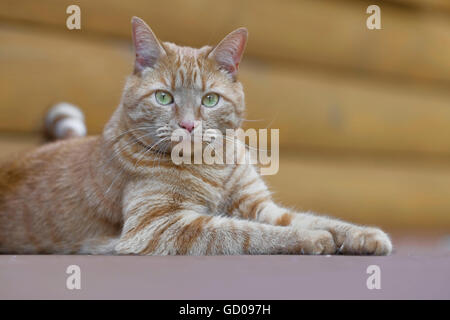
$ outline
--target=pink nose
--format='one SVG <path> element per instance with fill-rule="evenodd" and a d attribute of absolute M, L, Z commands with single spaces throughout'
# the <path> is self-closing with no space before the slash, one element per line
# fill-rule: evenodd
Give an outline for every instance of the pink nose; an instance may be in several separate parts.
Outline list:
<path fill-rule="evenodd" d="M 192 121 L 188 120 L 184 120 L 179 123 L 179 126 L 185 129 L 189 132 L 193 132 L 192 131 L 194 128 L 195 127 L 195 123 Z"/>

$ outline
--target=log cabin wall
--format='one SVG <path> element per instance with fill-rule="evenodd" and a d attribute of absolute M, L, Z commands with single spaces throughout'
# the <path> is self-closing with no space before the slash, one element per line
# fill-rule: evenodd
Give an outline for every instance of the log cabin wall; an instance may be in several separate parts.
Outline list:
<path fill-rule="evenodd" d="M 221 0 L 122 1 L 116 0 L 0 0 L 0 158 L 39 144 L 42 118 L 49 106 L 58 101 L 68 101 L 79 105 L 86 114 L 89 133 L 98 134 L 119 102 L 125 77 L 131 71 L 133 55 L 131 48 L 130 20 L 133 15 L 143 18 L 161 39 L 191 46 L 214 44 L 234 28 L 247 26 L 250 36 L 240 76 L 246 90 L 248 113 L 246 127 L 280 128 L 280 172 L 267 178 L 276 199 L 288 206 L 324 213 L 361 223 L 379 225 L 390 231 L 405 230 L 450 231 L 450 2 L 446 0 L 335 1 L 299 0 Z M 66 7 L 75 3 L 81 7 L 81 30 L 67 30 L 66 25 Z M 368 30 L 366 9 L 372 3 L 381 7 L 381 30 Z"/>

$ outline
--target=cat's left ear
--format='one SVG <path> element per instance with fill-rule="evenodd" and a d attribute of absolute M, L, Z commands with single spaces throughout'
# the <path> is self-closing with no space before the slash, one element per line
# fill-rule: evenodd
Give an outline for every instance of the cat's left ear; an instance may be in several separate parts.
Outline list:
<path fill-rule="evenodd" d="M 220 68 L 226 71 L 234 77 L 237 75 L 239 63 L 241 61 L 246 44 L 248 36 L 248 32 L 246 28 L 239 28 L 229 34 L 213 49 L 209 55 L 209 57 L 214 59 Z"/>
<path fill-rule="evenodd" d="M 135 63 L 135 72 L 140 72 L 146 68 L 153 68 L 157 62 L 160 57 L 166 54 L 164 49 L 148 25 L 141 19 L 137 17 L 133 17 L 131 23 L 132 21 L 132 30 L 133 40 L 135 51 L 136 56 Z"/>

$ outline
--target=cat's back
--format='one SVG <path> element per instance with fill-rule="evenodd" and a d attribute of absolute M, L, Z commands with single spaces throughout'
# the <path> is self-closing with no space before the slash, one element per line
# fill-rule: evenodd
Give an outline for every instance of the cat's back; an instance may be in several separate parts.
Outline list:
<path fill-rule="evenodd" d="M 98 141 L 98 137 L 84 137 L 58 141 L 45 144 L 33 150 L 19 153 L 12 155 L 11 157 L 0 162 L 0 202 L 8 194 L 13 192 L 22 185 L 26 184 L 31 188 L 33 183 L 39 183 L 38 177 L 45 176 L 50 179 L 55 176 L 54 174 L 62 169 L 79 165 L 87 160 L 86 157 L 90 155 Z M 50 183 L 51 179 L 45 182 Z M 48 175 L 50 170 L 52 175 Z"/>
<path fill-rule="evenodd" d="M 0 252 L 5 244 L 26 242 L 29 247 L 22 248 L 22 252 L 34 252 L 33 238 L 32 234 L 43 234 L 35 231 L 45 229 L 46 232 L 55 226 L 52 215 L 68 215 L 72 213 L 75 206 L 81 206 L 80 199 L 84 178 L 88 172 L 90 160 L 95 153 L 99 137 L 84 137 L 69 139 L 47 144 L 28 152 L 15 155 L 0 164 Z M 48 237 L 55 238 L 54 233 Z"/>

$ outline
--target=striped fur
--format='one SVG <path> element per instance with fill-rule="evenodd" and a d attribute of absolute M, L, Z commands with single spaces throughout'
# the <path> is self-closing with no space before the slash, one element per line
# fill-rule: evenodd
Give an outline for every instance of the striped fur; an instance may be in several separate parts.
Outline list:
<path fill-rule="evenodd" d="M 246 39 L 246 30 L 239 29 L 228 36 L 218 46 L 195 49 L 159 42 L 142 20 L 133 18 L 133 33 L 136 49 L 136 63 L 134 72 L 127 80 L 121 102 L 101 136 L 68 139 L 43 146 L 23 156 L 11 159 L 0 167 L 0 253 L 68 253 L 97 254 L 185 255 L 259 254 L 389 254 L 392 246 L 387 235 L 379 229 L 362 227 L 332 219 L 305 213 L 298 213 L 278 206 L 272 201 L 271 194 L 255 167 L 248 163 L 223 165 L 175 165 L 170 158 L 171 143 L 167 139 L 181 120 L 202 121 L 204 130 L 211 128 L 222 130 L 240 128 L 245 108 L 243 88 L 237 77 L 237 70 Z M 164 90 L 174 95 L 175 103 L 170 106 L 159 106 L 154 96 L 155 90 Z M 222 96 L 216 108 L 201 107 L 201 97 L 208 92 L 214 92 Z"/>

